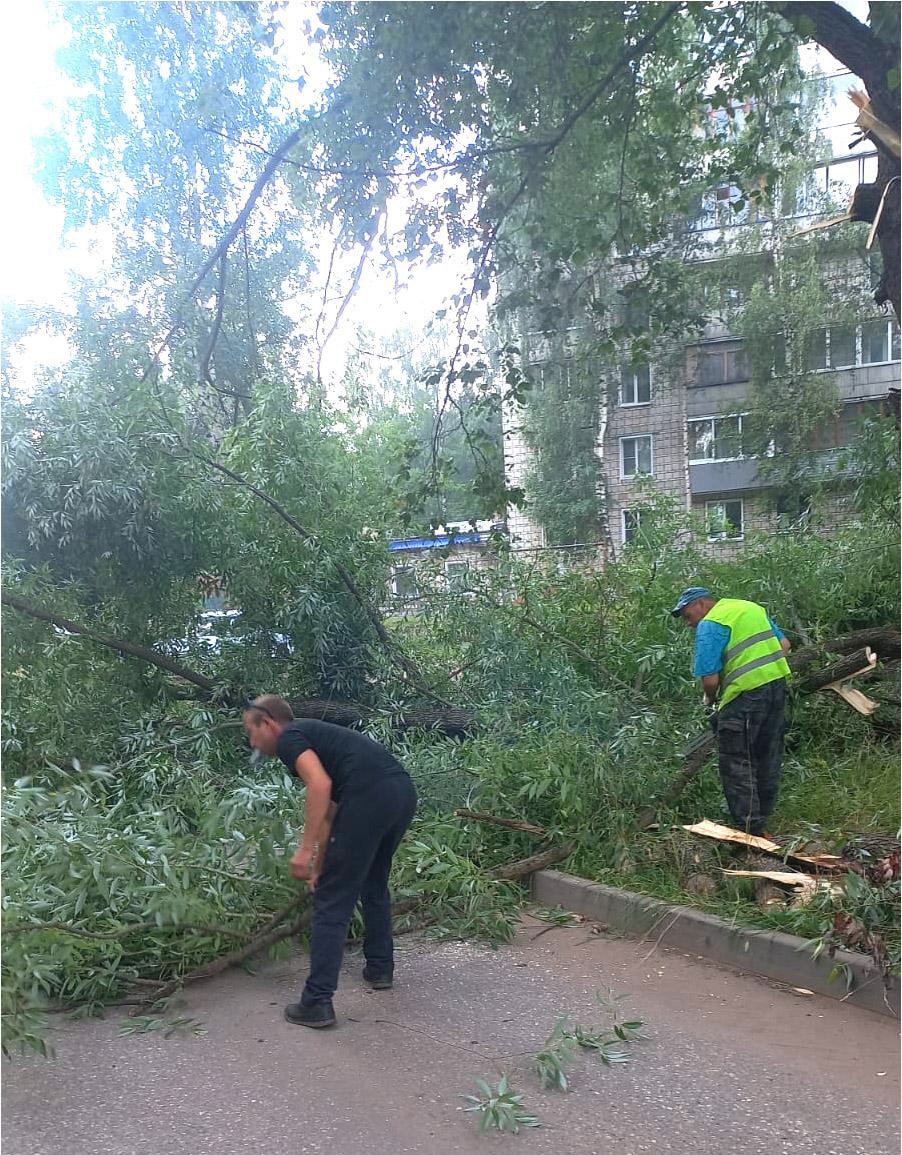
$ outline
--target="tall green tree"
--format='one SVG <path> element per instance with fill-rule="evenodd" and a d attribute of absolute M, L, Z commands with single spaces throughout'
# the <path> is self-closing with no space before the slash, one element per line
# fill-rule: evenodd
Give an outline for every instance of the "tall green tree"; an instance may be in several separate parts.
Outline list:
<path fill-rule="evenodd" d="M 276 372 L 290 345 L 293 327 L 282 302 L 302 295 L 311 264 L 298 212 L 284 213 L 288 177 L 298 206 L 307 197 L 296 170 L 283 169 L 264 189 L 260 200 L 196 294 L 188 291 L 193 278 L 239 212 L 259 172 L 259 159 L 285 132 L 286 107 L 271 26 L 264 25 L 255 3 L 60 4 L 55 11 L 68 39 L 57 64 L 68 82 L 50 133 L 36 144 L 37 173 L 44 193 L 63 207 L 64 235 L 110 249 L 100 276 L 85 276 L 73 287 L 77 312 L 69 331 L 80 357 L 126 389 L 130 378 L 145 376 L 167 331 L 173 338 L 163 352 L 163 372 L 177 380 L 200 425 L 223 429 L 251 410 L 255 383 Z"/>

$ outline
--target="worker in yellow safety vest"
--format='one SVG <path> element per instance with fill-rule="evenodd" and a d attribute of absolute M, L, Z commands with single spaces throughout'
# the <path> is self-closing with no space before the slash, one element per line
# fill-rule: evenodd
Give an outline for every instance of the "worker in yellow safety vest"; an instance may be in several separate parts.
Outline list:
<path fill-rule="evenodd" d="M 719 770 L 725 795 L 735 826 L 752 835 L 766 835 L 765 824 L 775 805 L 784 748 L 787 679 L 791 676 L 786 657 L 792 647 L 762 606 L 746 600 L 714 597 L 706 587 L 690 587 L 682 592 L 671 613 L 695 630 L 693 676 L 701 678 L 705 704 L 710 710 L 719 748 Z"/>

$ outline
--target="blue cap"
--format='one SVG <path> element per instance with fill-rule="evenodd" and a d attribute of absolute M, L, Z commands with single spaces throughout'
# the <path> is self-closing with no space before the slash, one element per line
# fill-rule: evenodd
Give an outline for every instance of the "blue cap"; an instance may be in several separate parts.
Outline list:
<path fill-rule="evenodd" d="M 695 601 L 702 598 L 712 598 L 713 596 L 709 589 L 705 587 L 689 587 L 682 591 L 676 604 L 670 612 L 675 617 L 679 616 L 683 608 Z"/>

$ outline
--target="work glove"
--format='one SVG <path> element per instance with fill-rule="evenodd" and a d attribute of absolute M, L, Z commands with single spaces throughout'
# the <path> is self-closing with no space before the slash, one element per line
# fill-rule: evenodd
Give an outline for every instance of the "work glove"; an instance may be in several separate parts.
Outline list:
<path fill-rule="evenodd" d="M 712 705 L 706 705 L 705 708 L 706 717 L 713 734 L 716 736 L 718 725 L 718 714 L 717 707 Z"/>

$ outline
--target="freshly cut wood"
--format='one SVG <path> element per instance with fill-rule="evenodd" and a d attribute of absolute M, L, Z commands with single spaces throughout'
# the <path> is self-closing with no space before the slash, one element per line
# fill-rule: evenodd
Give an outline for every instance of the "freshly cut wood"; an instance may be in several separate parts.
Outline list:
<path fill-rule="evenodd" d="M 833 691 L 849 705 L 863 716 L 872 716 L 881 704 L 872 699 L 856 688 L 847 686 L 844 682 L 834 682 L 823 689 Z"/>
<path fill-rule="evenodd" d="M 476 812 L 466 808 L 458 808 L 453 811 L 455 817 L 497 825 L 513 830 L 538 835 L 544 835 L 548 832 L 542 827 L 524 821 L 496 816 L 484 813 Z"/>
<path fill-rule="evenodd" d="M 824 854 L 812 855 L 797 854 L 787 852 L 776 843 L 768 839 L 752 835 L 705 819 L 698 823 L 682 826 L 685 831 L 704 837 L 711 838 L 718 841 L 736 843 L 767 854 L 802 862 L 827 870 L 846 869 L 848 864 L 840 856 Z"/>
<path fill-rule="evenodd" d="M 747 870 L 722 868 L 722 873 L 729 876 L 755 878 L 753 879 L 764 879 L 784 885 L 795 886 L 803 886 L 807 883 L 813 883 L 817 881 L 814 877 L 800 872 L 792 871 Z"/>

